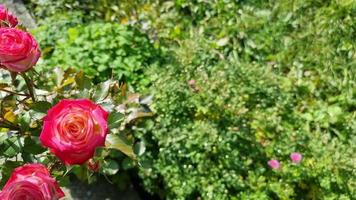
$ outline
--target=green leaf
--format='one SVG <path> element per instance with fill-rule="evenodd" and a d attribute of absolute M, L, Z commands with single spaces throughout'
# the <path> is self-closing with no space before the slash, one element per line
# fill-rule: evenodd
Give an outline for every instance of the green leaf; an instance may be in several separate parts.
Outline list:
<path fill-rule="evenodd" d="M 56 85 L 59 87 L 61 84 L 64 78 L 64 72 L 60 67 L 59 69 L 58 67 L 54 69 L 54 73 L 56 77 Z"/>
<path fill-rule="evenodd" d="M 135 120 L 140 118 L 149 117 L 153 116 L 153 113 L 151 112 L 147 112 L 144 110 L 140 108 L 134 108 L 127 118 L 127 121 L 130 122 L 134 121 Z"/>
<path fill-rule="evenodd" d="M 138 142 L 134 145 L 134 153 L 139 156 L 143 155 L 144 151 L 145 153 L 146 147 L 145 143 L 142 139 L 142 141 Z"/>
<path fill-rule="evenodd" d="M 117 173 L 119 169 L 119 166 L 117 162 L 113 160 L 109 159 L 108 160 L 104 160 L 102 164 L 101 169 L 102 173 L 109 175 L 113 175 Z"/>
<path fill-rule="evenodd" d="M 42 147 L 41 143 L 40 142 L 38 137 L 29 137 L 31 136 L 24 138 L 24 151 L 28 153 L 30 153 L 36 155 L 44 152 L 46 149 Z"/>
<path fill-rule="evenodd" d="M 108 80 L 104 82 L 100 84 L 99 84 L 95 92 L 94 97 L 95 100 L 98 101 L 104 100 L 108 95 L 111 83 L 112 83 L 112 80 Z"/>
<path fill-rule="evenodd" d="M 11 137 L 4 141 L 4 145 L 2 149 L 4 149 L 3 153 L 5 157 L 13 157 L 20 153 L 23 147 L 24 141 L 24 139 L 19 137 Z"/>
<path fill-rule="evenodd" d="M 122 122 L 124 118 L 124 114 L 121 113 L 116 111 L 112 111 L 114 112 L 111 112 L 108 119 L 109 129 L 118 128 L 120 127 L 121 123 Z"/>
<path fill-rule="evenodd" d="M 92 83 L 90 79 L 84 75 L 85 74 L 81 71 L 82 72 L 77 73 L 75 77 L 75 81 L 77 85 L 80 90 L 89 89 L 87 90 L 91 89 L 92 85 Z"/>
<path fill-rule="evenodd" d="M 136 159 L 136 156 L 133 151 L 132 147 L 126 139 L 119 135 L 113 134 L 108 134 L 106 138 L 106 147 L 109 148 L 116 149 L 122 152 L 133 159 Z"/>
<path fill-rule="evenodd" d="M 52 106 L 52 104 L 48 102 L 44 101 L 38 101 L 31 105 L 31 109 L 36 112 L 43 113 L 47 113 L 47 112 Z"/>

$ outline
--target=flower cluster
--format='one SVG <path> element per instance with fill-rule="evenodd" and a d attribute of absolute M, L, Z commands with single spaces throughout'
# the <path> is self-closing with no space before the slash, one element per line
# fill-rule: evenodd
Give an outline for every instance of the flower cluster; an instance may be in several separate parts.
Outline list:
<path fill-rule="evenodd" d="M 290 158 L 293 163 L 298 164 L 300 163 L 302 159 L 302 155 L 300 153 L 296 152 L 290 154 Z M 274 159 L 267 161 L 268 166 L 273 169 L 279 169 L 281 166 L 280 162 L 278 160 Z"/>
<path fill-rule="evenodd" d="M 88 163 L 90 169 L 97 172 L 100 164 L 88 162 L 94 155 L 96 148 L 105 145 L 105 140 L 108 133 L 108 117 L 109 113 L 100 106 L 87 99 L 64 99 L 49 110 L 47 114 L 43 119 L 43 125 L 40 140 L 43 146 L 48 148 L 55 155 L 66 165 L 71 165 Z M 0 5 L 0 67 L 14 73 L 24 74 L 35 66 L 41 54 L 38 43 L 31 34 L 17 27 L 18 22 L 16 17 L 9 12 L 4 6 Z M 44 165 L 40 164 L 26 164 L 15 169 L 0 194 L 0 200 L 54 200 L 62 198 L 64 194 L 58 185 L 55 179 L 51 177 L 50 173 Z"/>

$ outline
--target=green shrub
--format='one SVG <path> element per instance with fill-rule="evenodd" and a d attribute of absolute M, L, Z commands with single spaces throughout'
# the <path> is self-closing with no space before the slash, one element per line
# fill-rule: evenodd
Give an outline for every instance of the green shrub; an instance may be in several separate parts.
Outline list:
<path fill-rule="evenodd" d="M 54 52 L 49 58 L 45 60 L 44 64 L 49 67 L 60 66 L 65 68 L 72 67 L 85 72 L 88 76 L 95 77 L 99 80 L 105 80 L 111 77 L 126 81 L 131 84 L 136 84 L 139 82 L 143 85 L 147 84 L 147 80 L 143 73 L 144 70 L 157 62 L 158 55 L 157 51 L 150 42 L 148 38 L 131 28 L 130 27 L 112 23 L 91 23 L 91 24 L 69 28 L 65 31 L 65 36 L 56 41 Z"/>
<path fill-rule="evenodd" d="M 223 6 L 209 6 L 210 3 L 188 4 L 183 10 L 196 11 L 195 6 L 206 5 L 205 13 L 189 26 L 182 26 L 185 30 L 176 35 L 163 38 L 172 44 L 177 40 L 179 45 L 171 45 L 168 52 L 180 63 L 151 69 L 149 75 L 153 82 L 151 89 L 156 96 L 153 107 L 158 115 L 156 119 L 146 124 L 148 129 L 137 133 L 146 136 L 147 152 L 143 159 L 152 165 L 141 171 L 141 176 L 150 192 L 159 194 L 165 199 L 271 199 L 352 199 L 356 196 L 355 189 L 356 180 L 355 175 L 354 148 L 356 127 L 355 102 L 356 75 L 355 66 L 355 24 L 352 19 L 355 18 L 356 5 L 350 1 L 335 2 L 305 1 L 296 2 L 292 5 L 280 1 L 273 3 L 227 3 Z M 289 154 L 296 151 L 302 153 L 304 157 L 299 165 L 292 164 L 289 158 Z M 266 163 L 271 159 L 279 159 L 282 165 L 281 170 L 271 170 Z M 177 27 L 166 27 L 163 31 L 179 33 Z M 177 20 L 176 24 L 179 26 L 187 22 Z"/>
<path fill-rule="evenodd" d="M 69 28 L 75 27 L 83 24 L 84 18 L 82 12 L 73 12 L 69 13 L 61 13 L 38 21 L 38 28 L 31 31 L 35 36 L 41 47 L 43 59 L 50 59 L 56 46 L 57 40 L 62 40 L 66 37 L 66 33 Z M 43 68 L 43 65 L 38 67 Z"/>
<path fill-rule="evenodd" d="M 356 4 L 349 0 L 254 1 L 199 1 L 176 0 L 124 1 L 111 1 L 101 0 L 82 5 L 74 2 L 68 10 L 84 10 L 85 21 L 112 20 L 130 24 L 147 32 L 163 51 L 158 59 L 167 58 L 164 65 L 142 64 L 138 72 L 129 67 L 120 71 L 131 81 L 143 87 L 150 83 L 149 91 L 154 94 L 155 119 L 146 123 L 146 129 L 137 128 L 135 135 L 139 138 L 144 137 L 147 151 L 139 160 L 144 168 L 140 173 L 147 191 L 160 195 L 162 199 L 238 199 L 354 199 L 356 195 L 355 161 L 356 103 L 356 62 L 355 24 Z M 97 62 L 105 61 L 106 52 L 113 52 L 105 48 L 96 58 L 86 55 L 85 45 L 98 47 L 102 44 L 112 44 L 104 36 L 93 39 L 90 33 L 101 25 L 95 24 L 87 26 L 70 26 L 67 36 L 56 39 L 57 49 L 49 60 L 54 64 L 71 65 L 72 59 L 85 64 L 76 67 L 82 69 L 86 66 L 93 66 L 87 72 L 102 78 L 110 76 L 110 67 L 117 58 L 113 55 L 105 64 Z M 302 153 L 303 157 L 301 164 L 292 164 L 288 154 L 296 151 Z M 280 170 L 271 170 L 266 163 L 271 159 L 278 159 L 282 166 Z M 142 55 L 155 59 L 155 54 L 145 55 L 141 50 L 129 55 Z M 122 35 L 108 28 L 110 35 Z M 143 63 L 147 63 L 145 59 L 133 57 Z M 57 11 L 61 12 L 68 9 L 61 6 Z M 121 31 L 122 25 L 106 25 L 118 26 Z M 144 70 L 142 66 L 151 66 Z"/>

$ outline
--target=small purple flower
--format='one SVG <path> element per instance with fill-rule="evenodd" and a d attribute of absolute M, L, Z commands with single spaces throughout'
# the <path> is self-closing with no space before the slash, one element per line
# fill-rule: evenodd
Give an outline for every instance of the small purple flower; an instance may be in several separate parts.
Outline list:
<path fill-rule="evenodd" d="M 302 155 L 299 153 L 295 152 L 290 154 L 290 159 L 293 161 L 291 162 L 298 163 L 301 161 L 302 158 Z"/>
<path fill-rule="evenodd" d="M 272 160 L 268 161 L 269 168 L 270 167 L 273 169 L 279 169 L 280 168 L 280 164 L 278 160 Z"/>

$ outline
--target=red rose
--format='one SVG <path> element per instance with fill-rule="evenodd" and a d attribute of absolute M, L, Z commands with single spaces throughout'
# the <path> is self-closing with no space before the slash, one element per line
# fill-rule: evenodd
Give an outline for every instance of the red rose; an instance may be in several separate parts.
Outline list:
<path fill-rule="evenodd" d="M 0 194 L 0 200 L 57 200 L 64 197 L 64 193 L 60 188 L 55 179 L 52 178 L 46 167 L 41 164 L 27 164 L 23 166 L 16 168 Z"/>
<path fill-rule="evenodd" d="M 107 125 L 108 113 L 101 106 L 97 105 L 91 101 L 86 99 L 81 99 L 77 100 L 63 100 L 49 110 L 47 115 L 44 119 L 43 129 L 40 136 L 40 139 L 43 145 L 50 148 L 51 152 L 61 159 L 66 165 L 82 164 L 93 157 L 96 148 L 105 145 L 105 139 L 108 132 L 108 123 Z"/>
<path fill-rule="evenodd" d="M 38 60 L 40 56 L 40 51 L 37 43 L 35 39 L 28 33 L 24 31 L 13 28 L 0 28 L 0 65 L 6 67 L 9 71 L 18 72 L 23 72 L 28 70 L 35 65 Z"/>
<path fill-rule="evenodd" d="M 18 23 L 17 18 L 9 12 L 8 11 L 5 6 L 4 6 L 0 4 L 0 27 L 15 27 Z"/>

